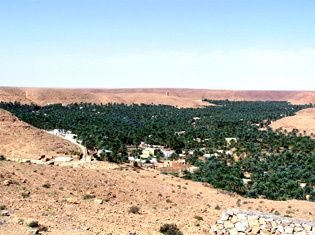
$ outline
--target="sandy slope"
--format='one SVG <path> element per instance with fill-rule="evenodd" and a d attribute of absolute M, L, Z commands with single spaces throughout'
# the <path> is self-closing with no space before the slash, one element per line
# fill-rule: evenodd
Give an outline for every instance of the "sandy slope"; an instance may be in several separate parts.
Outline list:
<path fill-rule="evenodd" d="M 74 153 L 80 153 L 80 149 L 75 145 L 67 141 L 55 136 L 51 135 L 28 124 L 20 120 L 16 117 L 10 113 L 4 110 L 0 109 L 0 154 L 1 154 L 7 157 L 29 159 L 37 159 L 44 154 L 46 157 L 50 157 L 58 155 L 63 155 L 65 154 L 70 155 Z"/>
<path fill-rule="evenodd" d="M 282 128 L 287 130 L 288 131 L 292 131 L 293 129 L 297 129 L 302 133 L 308 135 L 315 134 L 315 108 L 308 108 L 310 109 L 305 109 L 298 112 L 297 113 L 296 115 L 288 117 L 283 118 L 276 121 L 271 124 L 271 127 L 274 129 Z"/>
<path fill-rule="evenodd" d="M 159 227 L 166 223 L 176 223 L 183 232 L 190 235 L 209 234 L 210 227 L 219 217 L 222 211 L 227 208 L 238 207 L 248 210 L 257 210 L 265 212 L 278 211 L 282 215 L 286 215 L 308 220 L 314 220 L 314 203 L 294 200 L 288 201 L 273 201 L 261 199 L 248 199 L 232 194 L 227 194 L 200 183 L 185 180 L 164 175 L 154 170 L 135 170 L 131 168 L 121 168 L 111 164 L 102 162 L 88 163 L 85 168 L 74 168 L 55 166 L 32 165 L 10 162 L 0 162 L 0 181 L 1 187 L 0 202 L 7 207 L 11 215 L 0 219 L 5 221 L 0 227 L 0 234 L 25 234 L 28 229 L 24 222 L 31 219 L 37 220 L 42 224 L 49 227 L 50 234 L 126 234 L 130 231 L 136 231 L 140 234 L 158 234 Z M 97 198 L 105 200 L 102 205 L 91 199 L 82 199 L 87 194 L 93 195 Z M 141 214 L 132 214 L 128 212 L 131 206 L 138 206 Z M 30 197 L 24 198 L 20 195 L 26 191 L 30 191 Z M 50 188 L 41 187 L 46 182 L 50 184 Z M 12 184 L 7 185 L 5 180 L 11 180 Z M 198 221 L 195 216 L 200 216 L 203 220 Z"/>
<path fill-rule="evenodd" d="M 305 103 L 315 103 L 315 92 L 299 91 L 238 91 L 218 90 L 196 89 L 168 89 L 164 88 L 158 89 L 78 89 L 59 89 L 37 88 L 14 88 L 0 87 L 0 101 L 19 101 L 24 103 L 28 103 L 32 102 L 41 105 L 52 103 L 62 103 L 67 104 L 77 102 L 107 103 L 111 102 L 131 104 L 131 103 L 162 104 L 166 104 L 181 107 L 200 107 L 208 104 L 200 101 L 202 98 L 217 99 L 244 100 L 272 100 L 287 101 L 298 104 Z"/>

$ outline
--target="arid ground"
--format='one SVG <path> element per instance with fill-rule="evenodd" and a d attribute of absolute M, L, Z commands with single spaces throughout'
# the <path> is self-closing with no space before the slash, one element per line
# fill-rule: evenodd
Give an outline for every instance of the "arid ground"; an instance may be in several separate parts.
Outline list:
<path fill-rule="evenodd" d="M 70 142 L 58 137 L 51 135 L 20 120 L 16 117 L 10 113 L 4 110 L 0 109 L 0 153 L 9 158 L 16 158 L 31 159 L 36 160 L 45 155 L 46 158 L 50 158 L 54 156 L 61 155 L 67 155 L 80 154 L 80 149 L 75 145 Z"/>
<path fill-rule="evenodd" d="M 67 104 L 77 102 L 106 103 L 123 103 L 130 104 L 134 103 L 157 104 L 165 104 L 180 107 L 200 107 L 209 104 L 201 101 L 203 98 L 214 99 L 247 100 L 251 101 L 256 100 L 269 100 L 288 101 L 295 104 L 315 103 L 315 92 L 309 91 L 241 91 L 219 90 L 195 89 L 168 89 L 164 88 L 158 89 L 59 89 L 37 88 L 20 88 L 0 87 L 0 101 L 18 101 L 24 103 L 30 103 L 32 102 L 41 105 L 53 103 L 60 103 Z"/>
<path fill-rule="evenodd" d="M 272 123 L 271 126 L 274 129 L 283 128 L 283 129 L 288 131 L 289 132 L 293 130 L 294 129 L 296 129 L 302 134 L 308 135 L 313 137 L 314 139 L 315 131 L 315 108 L 308 108 L 310 109 L 305 109 L 300 111 L 294 116 L 286 117 L 278 120 Z"/>
<path fill-rule="evenodd" d="M 222 211 L 228 208 L 240 208 L 284 215 L 307 220 L 314 220 L 315 205 L 311 202 L 294 200 L 284 201 L 274 201 L 262 199 L 250 199 L 215 189 L 208 185 L 194 182 L 162 174 L 158 171 L 137 169 L 130 167 L 101 162 L 86 163 L 82 165 L 64 166 L 40 165 L 7 161 L 0 161 L 0 206 L 4 206 L 9 211 L 10 216 L 0 216 L 0 234 L 26 234 L 29 229 L 27 223 L 34 220 L 47 227 L 50 234 L 127 234 L 131 231 L 136 231 L 140 234 L 159 234 L 159 227 L 166 223 L 175 223 L 186 234 L 209 234 L 210 227 L 219 217 Z M 294 103 L 315 103 L 315 92 L 280 92 L 220 91 L 177 89 L 90 90 L 0 88 L 0 101 L 19 101 L 25 103 L 33 102 L 38 104 L 84 102 L 106 103 L 111 102 L 168 104 L 180 107 L 198 107 L 204 105 L 201 98 L 218 99 L 249 100 L 287 100 Z M 71 154 L 80 151 L 77 146 L 60 138 L 48 134 L 21 121 L 6 111 L 0 109 L 0 152 L 9 157 L 20 156 L 26 158 L 37 159 L 40 155 Z M 314 109 L 307 109 L 299 112 L 296 116 L 284 118 L 272 124 L 273 128 L 285 127 L 289 129 L 298 128 L 310 134 L 314 129 Z M 129 211 L 132 206 L 139 208 L 139 213 L 133 213 Z"/>
<path fill-rule="evenodd" d="M 277 213 L 307 220 L 315 220 L 314 213 L 315 206 L 312 202 L 292 200 L 286 201 L 273 201 L 262 199 L 250 199 L 211 188 L 211 186 L 162 174 L 154 170 L 137 170 L 130 167 L 123 167 L 103 162 L 87 163 L 84 168 L 76 168 L 56 166 L 49 166 L 1 161 L 0 166 L 0 175 L 1 187 L 0 202 L 10 211 L 10 216 L 0 218 L 3 223 L 0 227 L 0 234 L 27 234 L 28 229 L 27 222 L 34 220 L 47 227 L 50 234 L 127 234 L 131 231 L 136 231 L 140 234 L 159 234 L 159 227 L 166 223 L 175 223 L 186 234 L 209 234 L 210 227 L 219 217 L 222 211 L 228 208 L 242 208 L 248 210 L 257 210 L 270 213 Z M 139 213 L 128 212 L 133 205 L 139 208 Z"/>

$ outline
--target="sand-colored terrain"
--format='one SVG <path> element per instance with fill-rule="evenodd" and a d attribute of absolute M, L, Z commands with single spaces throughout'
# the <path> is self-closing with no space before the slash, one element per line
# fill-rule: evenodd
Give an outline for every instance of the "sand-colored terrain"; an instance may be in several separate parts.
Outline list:
<path fill-rule="evenodd" d="M 247 210 L 258 210 L 264 212 L 278 212 L 282 215 L 291 216 L 311 221 L 315 219 L 314 215 L 315 205 L 311 202 L 294 200 L 284 201 L 273 201 L 262 199 L 250 199 L 217 190 L 208 185 L 185 180 L 162 174 L 154 170 L 136 170 L 131 167 L 127 168 L 103 162 L 95 162 L 84 164 L 85 168 L 76 168 L 18 163 L 2 161 L 0 165 L 0 183 L 1 187 L 0 204 L 6 206 L 11 216 L 0 217 L 0 234 L 6 235 L 15 234 L 27 234 L 28 227 L 26 223 L 31 220 L 37 220 L 41 224 L 49 227 L 48 234 L 60 234 L 64 235 L 71 234 L 127 234 L 131 231 L 137 231 L 137 234 L 159 234 L 159 227 L 166 223 L 176 223 L 184 234 L 195 235 L 209 234 L 210 226 L 219 218 L 222 211 L 228 208 L 241 208 Z M 140 210 L 140 214 L 133 214 L 129 212 L 130 206 L 137 206 Z M 88 199 L 87 195 L 91 195 L 96 198 Z"/>
<path fill-rule="evenodd" d="M 303 134 L 311 136 L 314 138 L 315 136 L 315 108 L 308 108 L 310 109 L 305 109 L 298 112 L 297 113 L 296 115 L 280 119 L 272 123 L 271 126 L 274 130 L 277 129 L 282 128 L 288 131 L 289 132 L 293 130 L 294 129 L 298 129 L 299 132 Z"/>
<path fill-rule="evenodd" d="M 256 210 L 269 213 L 278 213 L 296 218 L 313 221 L 314 217 L 315 205 L 311 202 L 294 200 L 284 201 L 274 201 L 262 199 L 250 199 L 220 190 L 214 189 L 209 185 L 185 180 L 162 174 L 154 170 L 141 170 L 125 166 L 124 167 L 104 162 L 95 162 L 66 166 L 42 165 L 4 161 L 0 161 L 0 206 L 6 206 L 10 216 L 0 216 L 0 235 L 28 234 L 29 228 L 26 224 L 32 220 L 37 220 L 41 224 L 48 227 L 48 234 L 60 234 L 64 235 L 73 234 L 127 234 L 131 231 L 137 231 L 137 234 L 159 234 L 159 227 L 166 223 L 176 223 L 184 234 L 195 235 L 209 234 L 210 226 L 219 218 L 222 211 L 228 208 L 241 208 L 247 210 Z M 315 103 L 315 92 L 273 92 L 219 91 L 184 89 L 118 89 L 114 90 L 82 89 L 60 89 L 0 88 L 0 101 L 19 101 L 23 103 L 35 103 L 41 105 L 52 103 L 65 103 L 82 102 L 105 103 L 113 102 L 122 103 L 142 103 L 167 104 L 179 107 L 199 107 L 206 104 L 199 100 L 203 98 L 216 99 L 247 100 L 285 100 L 295 103 Z M 0 153 L 7 157 L 16 157 L 30 159 L 38 159 L 41 155 L 52 156 L 70 154 L 81 151 L 76 145 L 33 127 L 4 110 L 0 110 Z M 295 116 L 279 120 L 271 125 L 290 126 L 290 122 L 282 120 L 293 119 L 292 125 L 298 123 L 297 119 L 301 121 L 300 128 L 304 127 L 308 130 L 315 127 L 314 122 L 315 109 L 302 110 Z M 130 206 L 137 206 L 141 212 L 134 214 L 129 212 Z"/>
<path fill-rule="evenodd" d="M 49 134 L 26 123 L 20 120 L 16 117 L 10 113 L 4 110 L 0 109 L 0 154 L 10 158 L 27 159 L 32 159 L 37 160 L 43 155 L 48 158 L 60 155 L 71 155 L 76 153 L 80 153 L 80 149 L 75 145 L 70 142 Z"/>
<path fill-rule="evenodd" d="M 158 89 L 65 89 L 31 88 L 18 88 L 0 87 L 0 101 L 8 102 L 13 101 L 18 101 L 24 103 L 30 103 L 32 102 L 40 105 L 44 105 L 52 103 L 60 103 L 67 104 L 77 102 L 106 103 L 123 103 L 130 104 L 134 103 L 157 104 L 165 104 L 180 107 L 201 107 L 209 104 L 200 100 L 204 98 L 213 99 L 248 100 L 250 101 L 259 100 L 269 100 L 288 101 L 295 104 L 315 103 L 315 92 L 309 91 L 241 91 L 219 90 L 195 89 L 168 89 L 164 88 Z"/>

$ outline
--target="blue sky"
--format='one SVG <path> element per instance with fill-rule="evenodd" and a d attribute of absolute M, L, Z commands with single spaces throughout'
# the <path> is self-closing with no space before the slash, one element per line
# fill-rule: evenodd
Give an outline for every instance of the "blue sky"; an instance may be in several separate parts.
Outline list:
<path fill-rule="evenodd" d="M 75 87 L 102 87 L 106 88 L 125 87 L 176 87 L 222 89 L 230 89 L 315 90 L 315 1 L 309 0 L 110 0 L 0 0 L 0 86 Z"/>

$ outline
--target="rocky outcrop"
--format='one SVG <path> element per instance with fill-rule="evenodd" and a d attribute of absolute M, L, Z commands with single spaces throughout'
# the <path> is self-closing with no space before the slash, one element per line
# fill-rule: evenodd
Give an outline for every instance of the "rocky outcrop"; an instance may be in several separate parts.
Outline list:
<path fill-rule="evenodd" d="M 278 216 L 271 214 L 266 214 L 259 212 L 252 212 L 233 209 L 230 209 L 222 213 L 221 219 L 217 221 L 215 225 L 212 226 L 212 234 L 227 234 L 234 235 L 257 234 L 285 234 L 308 235 L 315 235 L 315 223 L 305 221 L 297 220 L 285 217 Z"/>

